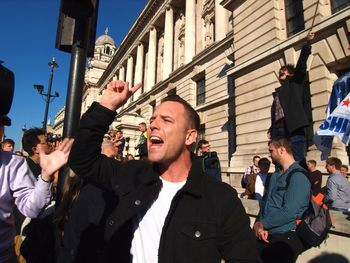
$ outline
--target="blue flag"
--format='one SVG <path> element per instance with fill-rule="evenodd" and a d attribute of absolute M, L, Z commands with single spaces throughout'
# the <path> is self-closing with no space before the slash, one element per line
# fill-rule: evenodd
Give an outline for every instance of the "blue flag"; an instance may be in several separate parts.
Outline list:
<path fill-rule="evenodd" d="M 349 97 L 350 89 L 350 71 L 341 77 L 337 80 L 335 82 L 332 89 L 331 97 L 330 97 L 326 112 L 326 119 L 317 131 L 314 137 L 314 142 L 317 148 L 317 149 L 321 151 L 321 160 L 326 160 L 330 154 L 332 148 L 332 144 L 334 135 L 337 135 L 342 141 L 346 145 L 350 144 L 349 143 L 350 104 L 350 95 Z"/>

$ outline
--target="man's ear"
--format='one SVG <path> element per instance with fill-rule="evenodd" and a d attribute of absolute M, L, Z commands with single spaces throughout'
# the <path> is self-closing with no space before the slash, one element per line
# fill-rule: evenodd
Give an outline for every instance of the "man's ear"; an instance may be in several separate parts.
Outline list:
<path fill-rule="evenodd" d="M 190 146 L 194 144 L 195 143 L 197 139 L 198 133 L 196 129 L 189 129 L 187 132 L 185 143 L 186 146 Z"/>
<path fill-rule="evenodd" d="M 278 151 L 280 155 L 284 154 L 286 151 L 285 147 L 281 146 L 282 147 L 277 148 L 277 152 Z"/>

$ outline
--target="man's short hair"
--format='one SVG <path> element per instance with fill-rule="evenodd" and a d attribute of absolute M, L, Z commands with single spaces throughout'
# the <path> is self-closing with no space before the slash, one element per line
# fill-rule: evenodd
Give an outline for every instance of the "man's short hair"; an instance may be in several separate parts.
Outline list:
<path fill-rule="evenodd" d="M 310 163 L 314 165 L 315 167 L 317 164 L 317 162 L 315 160 L 311 159 L 312 160 L 308 160 L 307 163 Z"/>
<path fill-rule="evenodd" d="M 278 137 L 271 139 L 268 143 L 268 145 L 272 145 L 277 149 L 283 147 L 285 148 L 287 153 L 292 154 L 293 154 L 292 143 L 285 137 Z"/>
<path fill-rule="evenodd" d="M 190 124 L 190 128 L 197 129 L 195 130 L 199 131 L 200 125 L 200 118 L 198 114 L 190 104 L 186 101 L 177 95 L 176 94 L 172 94 L 162 99 L 161 103 L 163 103 L 169 101 L 173 102 L 177 102 L 183 105 L 186 113 L 187 113 L 187 115 L 188 123 Z"/>
<path fill-rule="evenodd" d="M 253 158 L 253 162 L 256 158 L 259 158 L 260 160 L 261 157 L 257 155 L 256 154 Z"/>
<path fill-rule="evenodd" d="M 342 163 L 340 159 L 335 157 L 330 157 L 326 160 L 326 164 L 330 165 L 334 165 L 337 170 L 340 170 L 341 166 L 342 168 Z"/>
<path fill-rule="evenodd" d="M 147 127 L 146 123 L 144 122 L 142 122 L 137 125 L 140 125 L 144 127 Z"/>
<path fill-rule="evenodd" d="M 210 143 L 206 140 L 204 139 L 202 139 L 198 141 L 197 146 L 197 150 L 201 148 L 202 148 L 203 145 L 208 144 Z"/>
<path fill-rule="evenodd" d="M 292 64 L 288 64 L 286 65 L 281 67 L 280 70 L 280 71 L 285 70 L 286 70 L 290 73 L 288 74 L 294 75 L 295 73 L 295 66 Z"/>
<path fill-rule="evenodd" d="M 349 169 L 350 168 L 346 165 L 341 165 L 341 167 L 346 169 L 347 172 Z"/>
<path fill-rule="evenodd" d="M 264 157 L 262 159 L 261 157 L 258 163 L 259 166 L 262 162 L 269 162 L 267 163 L 271 164 L 271 162 L 268 158 Z"/>
<path fill-rule="evenodd" d="M 2 141 L 2 145 L 9 144 L 14 147 L 15 145 L 15 144 L 14 140 L 10 139 L 11 138 L 7 138 Z"/>
<path fill-rule="evenodd" d="M 30 155 L 28 156 L 32 156 L 34 153 L 32 149 L 34 147 L 41 142 L 40 141 L 38 138 L 38 136 L 43 135 L 45 135 L 45 133 L 42 129 L 35 127 L 25 131 L 22 138 L 22 143 L 23 149 Z"/>

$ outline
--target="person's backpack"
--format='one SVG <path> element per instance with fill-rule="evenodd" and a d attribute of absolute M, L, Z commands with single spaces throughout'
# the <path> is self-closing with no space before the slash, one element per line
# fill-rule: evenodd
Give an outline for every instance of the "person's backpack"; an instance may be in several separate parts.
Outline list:
<path fill-rule="evenodd" d="M 330 213 L 327 205 L 323 202 L 324 196 L 321 192 L 315 197 L 311 192 L 310 197 L 309 205 L 307 209 L 303 214 L 300 219 L 296 220 L 297 227 L 296 228 L 296 232 L 298 236 L 303 242 L 312 247 L 317 247 L 324 241 L 328 238 L 328 234 L 332 226 L 332 221 Z M 306 170 L 297 168 L 291 171 L 286 179 L 286 183 L 287 189 L 290 182 L 290 178 L 294 173 L 298 172 L 303 173 L 310 181 L 310 175 Z"/>
<path fill-rule="evenodd" d="M 211 176 L 216 178 L 216 180 L 221 181 L 221 168 L 219 159 L 216 152 L 206 152 L 208 153 L 203 153 L 203 155 L 199 157 L 201 161 L 202 168 L 206 175 Z"/>

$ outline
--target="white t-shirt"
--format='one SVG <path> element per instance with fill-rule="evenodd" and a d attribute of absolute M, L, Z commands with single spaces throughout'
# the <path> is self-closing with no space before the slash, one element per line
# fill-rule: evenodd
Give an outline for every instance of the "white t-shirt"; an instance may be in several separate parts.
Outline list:
<path fill-rule="evenodd" d="M 264 187 L 267 176 L 267 174 L 264 174 L 258 173 L 256 178 L 255 187 L 255 198 L 258 200 L 262 200 L 262 199 L 264 192 Z"/>
<path fill-rule="evenodd" d="M 133 238 L 130 252 L 133 258 L 132 263 L 158 263 L 158 251 L 161 234 L 165 219 L 169 211 L 172 200 L 175 195 L 184 185 L 187 181 L 177 182 L 176 183 L 167 181 L 161 178 L 163 185 L 158 197 L 144 215 L 138 215 L 135 221 L 135 225 L 136 229 Z"/>

